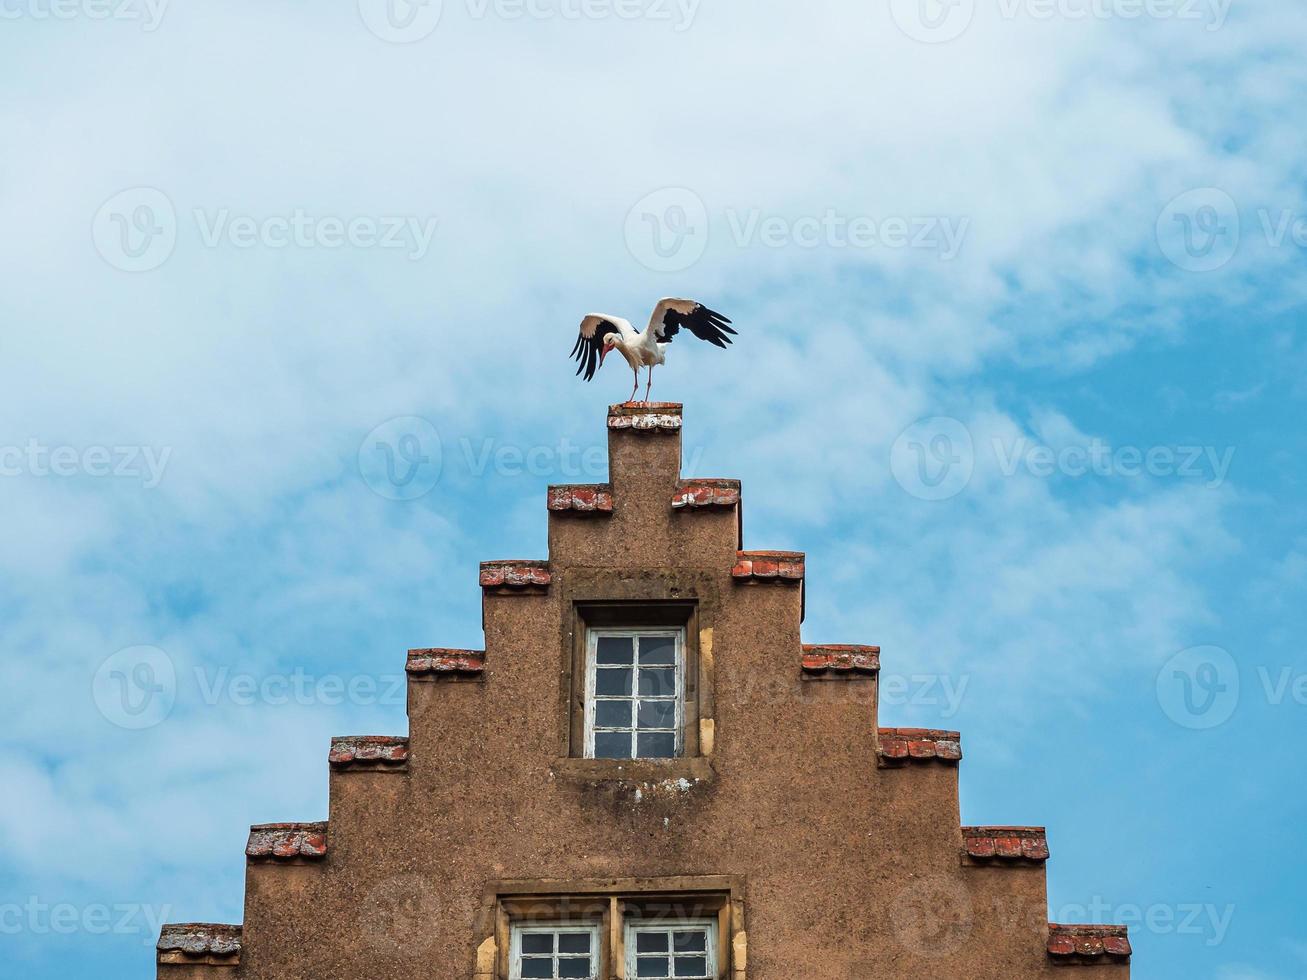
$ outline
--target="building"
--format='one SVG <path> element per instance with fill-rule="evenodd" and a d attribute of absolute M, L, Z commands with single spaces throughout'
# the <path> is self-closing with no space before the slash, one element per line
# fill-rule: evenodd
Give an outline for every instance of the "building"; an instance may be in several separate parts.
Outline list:
<path fill-rule="evenodd" d="M 1043 827 L 962 827 L 958 799 L 959 735 L 955 732 L 877 727 L 878 647 L 803 645 L 804 555 L 742 550 L 740 485 L 730 480 L 680 480 L 681 405 L 613 406 L 608 415 L 610 485 L 549 488 L 549 560 L 487 562 L 481 566 L 485 652 L 425 648 L 408 652 L 409 737 L 341 737 L 330 746 L 330 821 L 253 827 L 249 838 L 244 926 L 166 925 L 157 948 L 160 980 L 494 980 L 581 977 L 705 980 L 1019 980 L 1065 974 L 1125 980 L 1131 951 L 1124 927 L 1048 925 Z"/>

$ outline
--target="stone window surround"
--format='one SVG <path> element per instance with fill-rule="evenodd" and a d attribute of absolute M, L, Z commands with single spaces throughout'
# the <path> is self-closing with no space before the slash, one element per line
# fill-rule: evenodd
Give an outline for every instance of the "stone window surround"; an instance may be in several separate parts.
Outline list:
<path fill-rule="evenodd" d="M 690 920 L 714 919 L 717 925 L 715 959 L 717 980 L 746 980 L 747 942 L 742 878 L 728 875 L 627 879 L 496 881 L 486 886 L 476 924 L 476 969 L 472 980 L 509 980 L 513 925 L 531 921 L 576 923 L 588 921 L 600 927 L 601 975 L 605 980 L 628 980 L 626 965 L 626 924 L 633 918 L 669 916 Z"/>
<path fill-rule="evenodd" d="M 713 700 L 713 631 L 710 617 L 698 598 L 665 598 L 635 599 L 598 597 L 573 599 L 563 630 L 559 711 L 559 757 L 552 768 L 555 776 L 593 781 L 657 782 L 668 779 L 686 779 L 692 783 L 710 781 L 714 776 L 710 761 L 714 743 Z M 683 629 L 685 658 L 682 756 L 674 759 L 585 759 L 585 686 L 588 630 L 592 628 L 635 628 L 639 627 L 670 627 Z"/>

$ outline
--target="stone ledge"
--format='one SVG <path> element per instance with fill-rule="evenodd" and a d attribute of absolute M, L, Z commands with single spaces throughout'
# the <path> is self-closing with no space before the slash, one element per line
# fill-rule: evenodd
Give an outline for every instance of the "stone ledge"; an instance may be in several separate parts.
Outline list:
<path fill-rule="evenodd" d="M 409 754 L 409 737 L 389 736 L 350 736 L 333 738 L 329 756 L 329 764 L 336 770 L 402 772 L 407 769 Z"/>
<path fill-rule="evenodd" d="M 251 863 L 264 862 L 291 863 L 315 862 L 322 860 L 327 855 L 327 841 L 328 823 L 324 822 L 264 824 L 252 826 L 246 849 L 246 857 Z"/>
<path fill-rule="evenodd" d="M 603 759 L 567 758 L 556 760 L 551 767 L 551 774 L 558 779 L 596 784 L 620 784 L 636 789 L 643 787 L 668 787 L 675 790 L 688 791 L 698 784 L 711 783 L 716 775 L 708 757 L 696 756 L 676 759 Z"/>
<path fill-rule="evenodd" d="M 1049 925 L 1048 952 L 1055 962 L 1066 965 L 1079 965 L 1128 961 L 1132 954 L 1132 948 L 1128 936 L 1128 927 L 1120 925 L 1069 925 L 1053 923 Z"/>
<path fill-rule="evenodd" d="M 675 432 L 681 430 L 683 404 L 663 402 L 629 402 L 609 406 L 607 425 L 610 430 L 626 430 L 640 432 Z"/>
<path fill-rule="evenodd" d="M 480 566 L 480 584 L 483 589 L 494 590 L 499 593 L 541 593 L 547 590 L 552 578 L 547 560 L 500 560 L 483 562 Z"/>
<path fill-rule="evenodd" d="M 597 514 L 612 514 L 614 505 L 611 484 L 594 484 L 592 485 L 554 485 L 547 488 L 547 507 L 550 512 L 573 512 L 586 515 Z"/>
<path fill-rule="evenodd" d="M 485 651 L 438 648 L 418 648 L 407 651 L 406 671 L 412 680 L 479 680 L 483 678 L 485 669 Z"/>
<path fill-rule="evenodd" d="M 164 924 L 156 947 L 158 964 L 165 965 L 234 967 L 239 965 L 242 946 L 242 925 L 204 923 Z"/>
<path fill-rule="evenodd" d="M 826 645 L 804 644 L 802 648 L 802 667 L 804 678 L 812 679 L 846 680 L 873 677 L 880 671 L 880 648 L 876 646 L 848 645 Z"/>
<path fill-rule="evenodd" d="M 737 506 L 741 499 L 741 484 L 739 480 L 719 479 L 678 480 L 672 500 L 672 509 L 691 511 L 716 508 L 727 508 Z"/>
<path fill-rule="evenodd" d="M 877 745 L 878 765 L 882 768 L 895 768 L 910 764 L 920 764 L 936 762 L 954 765 L 961 759 L 960 732 L 911 728 L 879 728 Z"/>
<path fill-rule="evenodd" d="M 773 551 L 738 551 L 736 563 L 732 569 L 732 576 L 738 581 L 777 581 L 787 583 L 798 583 L 803 580 L 805 572 L 805 554 L 801 552 Z"/>
<path fill-rule="evenodd" d="M 962 831 L 966 857 L 976 863 L 1041 863 L 1049 859 L 1049 850 L 1045 827 L 963 827 Z"/>

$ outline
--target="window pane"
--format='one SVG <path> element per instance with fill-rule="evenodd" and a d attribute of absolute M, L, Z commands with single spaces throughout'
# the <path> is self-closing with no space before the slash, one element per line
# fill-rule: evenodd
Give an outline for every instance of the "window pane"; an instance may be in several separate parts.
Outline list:
<path fill-rule="evenodd" d="M 651 952 L 666 952 L 668 948 L 668 938 L 665 933 L 649 932 L 638 932 L 636 936 L 636 949 L 638 953 Z"/>
<path fill-rule="evenodd" d="M 684 932 L 676 932 L 674 939 L 674 949 L 678 952 L 689 952 L 704 951 L 706 947 L 706 932 L 699 930 Z"/>
<path fill-rule="evenodd" d="M 705 956 L 694 956 L 688 957 L 682 956 L 675 959 L 675 977 L 682 978 L 705 978 L 707 974 L 707 960 Z"/>
<path fill-rule="evenodd" d="M 667 957 L 648 957 L 642 956 L 637 958 L 637 977 L 666 978 L 670 976 L 669 969 L 669 962 Z"/>
<path fill-rule="evenodd" d="M 633 637 L 612 637 L 602 636 L 597 638 L 596 653 L 596 663 L 601 664 L 621 664 L 630 665 L 633 661 Z"/>
<path fill-rule="evenodd" d="M 542 953 L 547 954 L 552 954 L 554 937 L 549 933 L 524 933 L 521 938 L 521 949 L 524 954 Z"/>
<path fill-rule="evenodd" d="M 591 937 L 587 933 L 565 933 L 559 935 L 559 954 L 589 954 Z"/>
<path fill-rule="evenodd" d="M 640 665 L 666 665 L 671 666 L 675 664 L 675 639 L 671 637 L 640 637 Z"/>
<path fill-rule="evenodd" d="M 551 980 L 554 976 L 552 958 L 545 958 L 533 959 L 524 957 L 521 962 L 521 975 L 524 980 L 538 980 L 542 979 Z"/>
<path fill-rule="evenodd" d="M 676 692 L 675 673 L 674 668 L 659 668 L 645 669 L 639 670 L 639 693 L 643 695 L 662 696 L 674 696 Z"/>
<path fill-rule="evenodd" d="M 638 735 L 638 758 L 671 758 L 676 756 L 675 733 L 669 732 L 665 733 L 642 733 Z"/>
<path fill-rule="evenodd" d="M 577 958 L 559 958 L 558 978 L 588 978 L 592 976 L 590 969 L 590 960 L 588 956 Z"/>
<path fill-rule="evenodd" d="M 643 729 L 661 728 L 668 729 L 675 727 L 676 705 L 674 701 L 646 701 L 639 702 L 638 719 L 639 727 Z"/>
<path fill-rule="evenodd" d="M 621 732 L 615 733 L 595 732 L 595 758 L 631 758 L 631 750 L 632 736 L 628 733 Z"/>
<path fill-rule="evenodd" d="M 597 728 L 630 728 L 632 724 L 632 712 L 633 702 L 628 700 L 611 701 L 598 699 L 595 703 L 595 714 L 594 723 Z"/>
<path fill-rule="evenodd" d="M 596 670 L 596 688 L 595 693 L 600 696 L 629 696 L 632 692 L 632 671 L 628 669 L 619 669 L 607 668 Z"/>

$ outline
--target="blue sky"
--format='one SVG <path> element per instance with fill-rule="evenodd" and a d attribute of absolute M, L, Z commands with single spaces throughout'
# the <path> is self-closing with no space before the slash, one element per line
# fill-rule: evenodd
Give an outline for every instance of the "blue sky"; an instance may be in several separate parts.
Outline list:
<path fill-rule="evenodd" d="M 326 816 L 326 742 L 332 734 L 403 732 L 405 711 L 393 688 L 410 645 L 480 646 L 478 560 L 545 554 L 544 485 L 602 478 L 603 405 L 628 393 L 620 368 L 581 385 L 565 360 L 580 315 L 597 309 L 641 322 L 660 295 L 691 295 L 731 315 L 741 334 L 730 353 L 679 342 L 653 394 L 687 403 L 686 453 L 696 474 L 744 479 L 747 545 L 808 551 L 808 640 L 883 645 L 882 721 L 962 729 L 964 821 L 1049 825 L 1051 917 L 1131 922 L 1137 978 L 1288 980 L 1307 974 L 1300 757 L 1307 714 L 1304 300 L 1307 10 L 1273 0 L 1051 0 L 824 2 L 487 0 L 197 3 L 6 0 L 0 25 L 0 268 L 0 470 L 6 537 L 0 552 L 0 936 L 14 977 L 150 977 L 158 921 L 240 921 L 247 825 Z M 409 484 L 387 479 L 377 444 L 419 463 Z"/>

